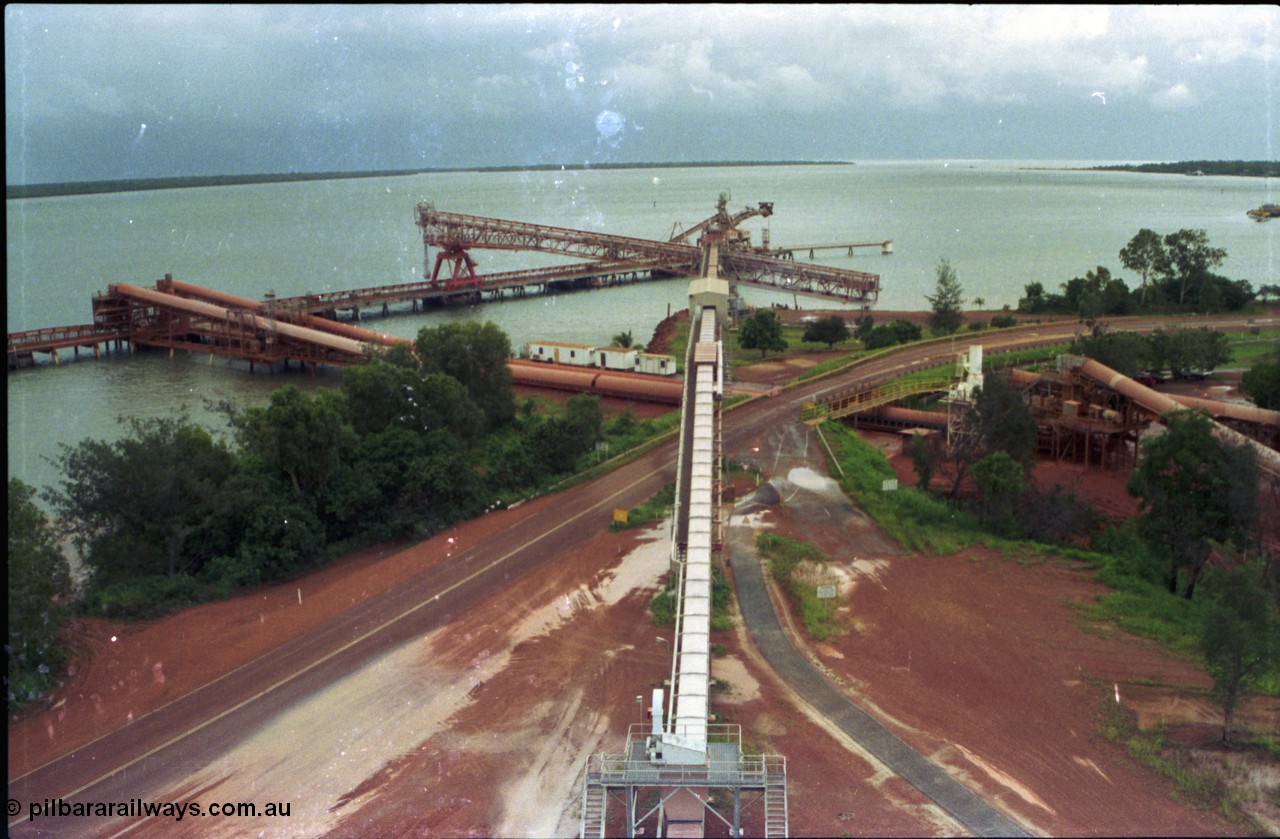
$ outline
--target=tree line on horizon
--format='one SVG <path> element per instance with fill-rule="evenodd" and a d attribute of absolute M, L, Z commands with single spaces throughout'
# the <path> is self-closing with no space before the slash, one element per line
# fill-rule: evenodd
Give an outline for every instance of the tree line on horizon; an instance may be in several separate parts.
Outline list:
<path fill-rule="evenodd" d="M 1220 175 L 1250 177 L 1280 177 L 1280 161 L 1258 160 L 1191 160 L 1176 162 L 1155 162 L 1136 164 L 1120 164 L 1089 167 L 1095 171 L 1123 171 L 1141 173 L 1196 175 Z"/>
<path fill-rule="evenodd" d="M 334 180 L 468 172 L 484 173 L 534 171 L 575 171 L 593 169 L 611 170 L 767 166 L 856 165 L 847 161 L 814 161 L 792 160 L 754 161 L 707 161 L 586 164 L 582 163 L 457 167 L 432 167 L 408 169 L 316 172 L 306 173 L 293 172 L 232 175 L 210 175 L 6 185 L 6 199 L 21 199 L 123 192 L 324 180 Z"/>

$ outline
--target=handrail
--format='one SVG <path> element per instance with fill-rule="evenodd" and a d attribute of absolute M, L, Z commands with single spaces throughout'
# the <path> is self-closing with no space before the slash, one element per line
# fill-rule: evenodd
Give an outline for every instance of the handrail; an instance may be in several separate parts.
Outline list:
<path fill-rule="evenodd" d="M 802 420 L 806 422 L 822 421 L 839 418 L 893 402 L 911 395 L 929 392 L 945 391 L 950 388 L 954 381 L 953 377 L 932 377 L 927 379 L 905 380 L 895 380 L 887 384 L 864 388 L 848 394 L 842 394 L 824 402 L 808 402 L 802 408 Z"/>

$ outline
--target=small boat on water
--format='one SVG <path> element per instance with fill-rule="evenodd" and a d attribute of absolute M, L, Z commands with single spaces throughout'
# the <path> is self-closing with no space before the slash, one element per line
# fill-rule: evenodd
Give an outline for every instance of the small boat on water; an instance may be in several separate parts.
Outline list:
<path fill-rule="evenodd" d="M 1247 211 L 1247 215 L 1256 221 L 1265 221 L 1271 218 L 1280 217 L 1280 204 L 1266 203 L 1257 208 Z"/>

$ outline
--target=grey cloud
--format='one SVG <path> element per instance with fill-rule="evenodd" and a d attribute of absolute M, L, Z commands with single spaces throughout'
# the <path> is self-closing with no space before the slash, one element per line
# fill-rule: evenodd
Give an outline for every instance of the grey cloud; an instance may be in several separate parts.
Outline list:
<path fill-rule="evenodd" d="M 1136 158 L 1208 156 L 1261 157 L 1277 144 L 1261 107 L 1280 81 L 1280 15 L 1274 7 L 810 6 L 10 6 L 5 11 L 6 175 L 8 182 L 302 169 L 372 168 L 731 158 L 972 156 Z M 1181 120 L 1175 138 L 1156 134 L 1171 113 Z M 1080 121 L 1106 118 L 1105 132 Z M 1105 112 L 1100 113 L 1094 91 L 1106 92 Z M 146 122 L 145 143 L 134 142 Z"/>

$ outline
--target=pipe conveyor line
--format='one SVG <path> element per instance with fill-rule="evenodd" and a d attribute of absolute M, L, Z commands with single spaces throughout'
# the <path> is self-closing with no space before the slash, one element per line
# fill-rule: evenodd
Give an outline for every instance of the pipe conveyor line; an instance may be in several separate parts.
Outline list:
<path fill-rule="evenodd" d="M 366 344 L 361 341 L 271 319 L 240 309 L 233 309 L 199 300 L 190 299 L 128 284 L 113 284 L 109 288 L 112 293 L 164 309 L 181 311 L 222 322 L 251 324 L 254 328 L 269 331 L 303 342 L 314 344 L 349 356 L 363 358 L 367 356 Z"/>

